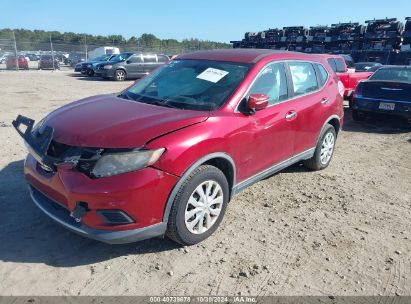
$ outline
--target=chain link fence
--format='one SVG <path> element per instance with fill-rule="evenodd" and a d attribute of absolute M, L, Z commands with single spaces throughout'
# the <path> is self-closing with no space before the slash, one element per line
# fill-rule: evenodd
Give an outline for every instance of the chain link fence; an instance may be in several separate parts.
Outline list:
<path fill-rule="evenodd" d="M 160 41 L 156 43 L 144 44 L 139 42 L 135 43 L 128 43 L 125 41 L 108 44 L 68 43 L 60 41 L 48 41 L 50 42 L 31 40 L 19 40 L 0 38 L 0 53 L 23 54 L 31 53 L 40 54 L 50 53 L 52 49 L 55 53 L 68 54 L 73 52 L 86 54 L 95 49 L 103 46 L 120 48 L 120 52 L 145 52 L 172 55 L 176 55 L 201 50 L 222 48 L 223 44 L 198 41 L 199 40 L 188 41 L 181 45 Z"/>

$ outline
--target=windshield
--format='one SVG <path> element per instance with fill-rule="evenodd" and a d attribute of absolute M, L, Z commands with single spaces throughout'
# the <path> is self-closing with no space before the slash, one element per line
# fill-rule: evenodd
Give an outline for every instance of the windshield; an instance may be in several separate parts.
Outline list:
<path fill-rule="evenodd" d="M 407 82 L 411 82 L 411 69 L 401 68 L 384 68 L 375 72 L 370 78 L 370 80 L 375 80 L 392 81 Z"/>
<path fill-rule="evenodd" d="M 132 54 L 128 53 L 121 53 L 117 55 L 112 58 L 111 61 L 120 62 L 124 61 L 129 58 Z"/>
<path fill-rule="evenodd" d="M 141 80 L 119 96 L 120 97 L 137 101 L 182 109 L 199 110 L 213 110 L 218 108 L 226 102 L 226 101 L 245 77 L 249 70 L 249 65 L 234 63 L 203 60 L 177 60 L 165 65 Z"/>
<path fill-rule="evenodd" d="M 44 55 L 40 58 L 43 60 L 52 60 L 52 56 L 50 55 Z"/>

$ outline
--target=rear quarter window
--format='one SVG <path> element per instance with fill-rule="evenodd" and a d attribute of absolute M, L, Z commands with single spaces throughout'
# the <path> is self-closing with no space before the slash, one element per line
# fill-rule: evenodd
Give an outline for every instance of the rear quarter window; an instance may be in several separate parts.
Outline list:
<path fill-rule="evenodd" d="M 320 87 L 324 86 L 326 83 L 329 75 L 327 70 L 326 70 L 322 64 L 316 64 L 318 72 L 319 83 Z"/>

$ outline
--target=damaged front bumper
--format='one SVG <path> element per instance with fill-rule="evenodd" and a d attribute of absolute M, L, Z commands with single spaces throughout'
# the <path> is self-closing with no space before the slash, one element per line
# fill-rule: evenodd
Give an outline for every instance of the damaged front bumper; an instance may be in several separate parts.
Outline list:
<path fill-rule="evenodd" d="M 163 236 L 167 225 L 163 221 L 163 215 L 167 198 L 179 178 L 152 167 L 104 178 L 94 178 L 86 173 L 81 163 L 81 156 L 88 148 L 69 147 L 66 152 L 66 145 L 61 154 L 57 153 L 59 157 L 49 156 L 53 151 L 53 145 L 61 145 L 53 142 L 53 128 L 41 125 L 33 127 L 34 121 L 20 115 L 12 124 L 23 138 L 29 150 L 24 166 L 24 174 L 29 184 L 31 197 L 38 207 L 51 218 L 70 230 L 87 237 L 111 244 L 127 243 L 157 236 Z M 81 213 L 81 218 L 75 218 L 79 211 L 78 206 L 85 206 Z M 130 221 L 124 222 L 113 222 L 120 216 Z M 26 127 L 23 132 L 22 125 Z"/>
<path fill-rule="evenodd" d="M 146 227 L 137 229 L 121 231 L 114 231 L 97 229 L 93 229 L 85 225 L 80 222 L 76 222 L 69 214 L 68 210 L 58 204 L 43 194 L 32 186 L 29 186 L 30 196 L 39 209 L 41 210 L 52 219 L 66 228 L 80 235 L 106 243 L 111 244 L 121 244 L 134 242 L 165 235 L 167 224 L 163 222 Z"/>

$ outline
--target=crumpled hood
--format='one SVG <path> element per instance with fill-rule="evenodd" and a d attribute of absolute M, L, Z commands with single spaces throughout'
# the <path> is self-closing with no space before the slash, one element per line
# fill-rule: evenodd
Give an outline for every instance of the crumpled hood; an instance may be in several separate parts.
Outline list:
<path fill-rule="evenodd" d="M 191 125 L 205 121 L 209 115 L 209 111 L 197 111 L 183 110 L 151 105 L 119 98 L 113 95 L 99 95 L 74 102 L 58 109 L 49 114 L 46 118 L 43 125 L 51 126 L 54 130 L 53 140 L 68 145 L 82 147 L 109 148 L 132 148 L 141 147 L 150 140 L 160 136 Z"/>

